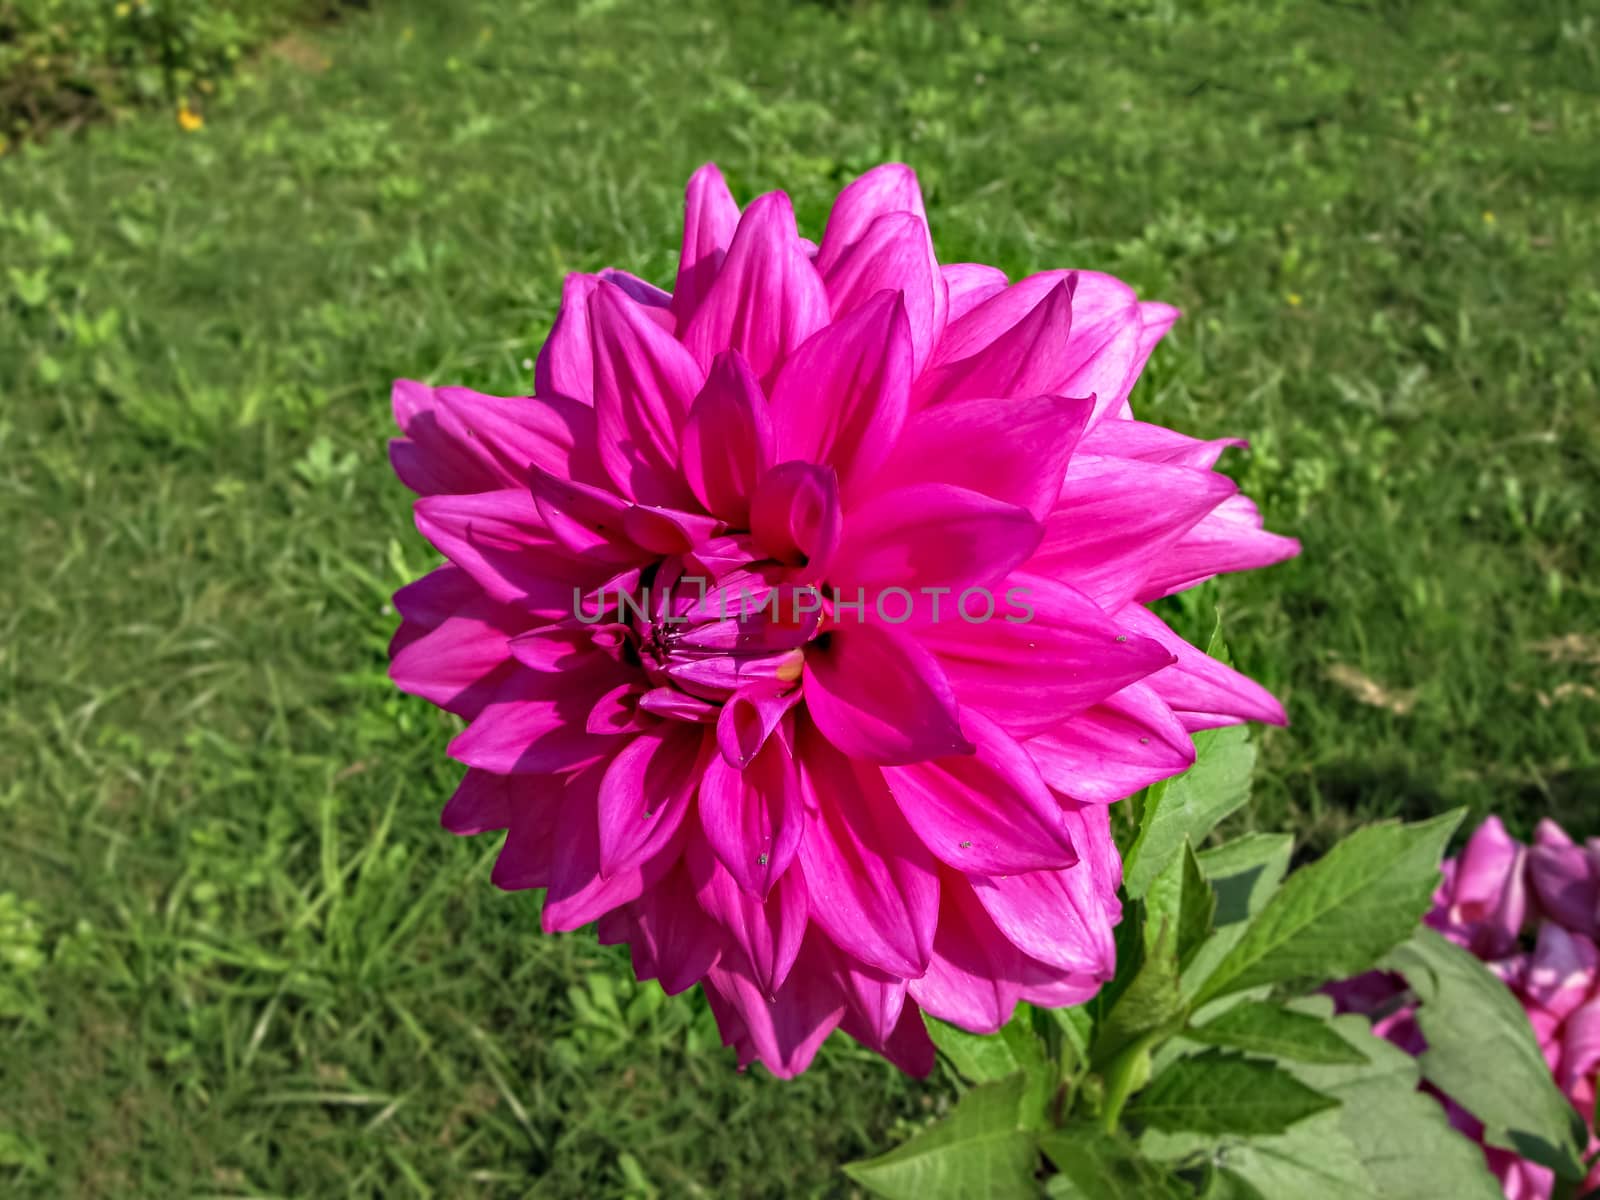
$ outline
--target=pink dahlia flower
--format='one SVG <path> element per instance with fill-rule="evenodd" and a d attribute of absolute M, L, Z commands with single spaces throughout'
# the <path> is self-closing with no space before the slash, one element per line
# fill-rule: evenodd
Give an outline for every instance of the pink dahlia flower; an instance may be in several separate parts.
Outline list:
<path fill-rule="evenodd" d="M 1473 833 L 1459 858 L 1447 860 L 1427 923 L 1480 958 L 1512 990 L 1525 1009 L 1558 1086 L 1591 1129 L 1589 1150 L 1600 1149 L 1592 1130 L 1600 1056 L 1600 950 L 1595 943 L 1597 865 L 1600 861 L 1600 841 L 1580 849 L 1552 820 L 1540 821 L 1532 848 L 1517 842 L 1492 815 Z M 1375 1015 L 1373 1031 L 1417 1056 L 1427 1048 L 1401 978 L 1373 971 L 1329 989 L 1341 1009 Z M 1499 1148 L 1485 1146 L 1486 1159 L 1510 1200 L 1549 1200 L 1555 1178 L 1549 1169 Z M 1449 1098 L 1441 1096 L 1453 1125 L 1475 1140 L 1482 1139 L 1482 1124 Z M 1599 1165 L 1585 1182 L 1585 1190 L 1600 1187 Z"/>
<path fill-rule="evenodd" d="M 839 194 L 818 247 L 799 236 L 787 196 L 771 192 L 740 210 L 713 165 L 690 179 L 679 269 L 671 294 L 619 271 L 570 276 L 528 399 L 398 382 L 393 466 L 418 499 L 416 526 L 449 562 L 400 592 L 391 673 L 397 684 L 466 720 L 450 752 L 469 768 L 442 819 L 456 833 L 508 830 L 492 879 L 503 888 L 545 888 L 544 928 L 565 931 L 598 920 L 602 940 L 629 943 L 638 975 L 674 992 L 702 982 L 727 1042 L 781 1076 L 802 1071 L 835 1027 L 915 1072 L 933 1061 L 918 1009 L 977 1032 L 997 1030 L 1020 1000 L 1062 1006 L 1089 998 L 1113 972 L 1120 869 L 1105 806 L 1192 763 L 1191 731 L 1254 719 L 1281 723 L 1282 709 L 1264 689 L 1177 638 L 1145 605 L 1222 572 L 1261 566 L 1297 553 L 1213 465 L 1230 440 L 1202 441 L 1132 419 L 1127 396 L 1152 348 L 1179 314 L 1101 273 L 1051 270 L 1013 283 L 991 266 L 937 263 L 914 173 L 894 164 L 870 171 Z"/>

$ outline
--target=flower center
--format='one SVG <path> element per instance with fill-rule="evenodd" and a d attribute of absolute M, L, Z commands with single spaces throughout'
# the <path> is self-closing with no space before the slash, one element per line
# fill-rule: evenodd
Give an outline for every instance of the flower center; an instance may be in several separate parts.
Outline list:
<path fill-rule="evenodd" d="M 712 709 L 740 696 L 768 703 L 778 700 L 791 704 L 798 699 L 805 645 L 817 637 L 822 613 L 821 595 L 817 588 L 784 583 L 785 568 L 768 560 L 728 567 L 725 563 L 708 564 L 695 554 L 670 557 L 643 576 L 634 595 L 618 597 L 620 617 L 626 621 L 630 644 L 647 678 L 657 689 L 670 688 Z M 677 704 L 673 716 L 700 711 L 699 720 L 713 715 L 699 704 Z"/>

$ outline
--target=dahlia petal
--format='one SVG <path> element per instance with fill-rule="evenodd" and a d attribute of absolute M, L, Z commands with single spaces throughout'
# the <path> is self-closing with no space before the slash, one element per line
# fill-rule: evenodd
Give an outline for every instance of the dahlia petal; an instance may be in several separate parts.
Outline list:
<path fill-rule="evenodd" d="M 1213 472 L 1121 459 L 1087 459 L 1080 455 L 1073 460 L 1055 508 L 1044 523 L 1045 536 L 1028 565 L 1029 572 L 1069 580 L 1108 611 L 1119 609 L 1138 594 L 1162 554 L 1238 488 L 1226 477 Z"/>
<path fill-rule="evenodd" d="M 785 870 L 765 897 L 755 896 L 741 887 L 708 850 L 693 842 L 686 857 L 701 908 L 715 919 L 744 953 L 754 981 L 769 999 L 782 987 L 798 955 L 807 926 L 807 901 L 804 880 L 798 870 Z"/>
<path fill-rule="evenodd" d="M 436 627 L 457 614 L 462 609 L 480 600 L 483 593 L 469 573 L 456 566 L 448 564 L 437 568 L 421 578 L 397 590 L 392 597 L 395 608 L 405 622 L 424 628 Z M 508 615 L 518 614 L 518 610 L 503 606 L 497 612 Z"/>
<path fill-rule="evenodd" d="M 714 282 L 739 223 L 740 211 L 719 169 L 707 162 L 690 177 L 686 190 L 684 231 L 672 302 L 679 334 L 684 331 Z"/>
<path fill-rule="evenodd" d="M 1045 296 L 1023 319 L 968 357 L 929 369 L 919 378 L 913 392 L 912 409 L 970 398 L 1003 398 L 1045 394 L 1072 393 L 1068 382 L 1073 374 L 1065 357 L 1073 322 L 1073 299 L 1070 281 L 1063 281 Z M 965 318 L 972 321 L 987 304 Z"/>
<path fill-rule="evenodd" d="M 714 358 L 705 386 L 692 405 L 682 438 L 683 470 L 690 488 L 707 510 L 737 527 L 748 527 L 751 497 L 759 480 L 775 461 L 774 421 L 770 406 L 748 364 L 737 351 L 729 351 Z"/>
<path fill-rule="evenodd" d="M 635 867 L 606 877 L 600 870 L 598 791 L 606 766 L 599 763 L 569 777 L 565 794 L 561 798 L 553 840 L 557 849 L 540 921 L 546 933 L 567 932 L 596 920 L 608 912 L 639 898 L 647 888 L 653 887 L 680 860 L 684 838 L 684 825 L 658 852 Z"/>
<path fill-rule="evenodd" d="M 912 1004 L 901 1009 L 899 1018 L 887 1037 L 877 1036 L 866 1022 L 853 1008 L 846 1010 L 839 1028 L 862 1044 L 882 1055 L 893 1065 L 905 1073 L 918 1078 L 925 1078 L 932 1072 L 937 1060 L 936 1050 L 916 1005 Z"/>
<path fill-rule="evenodd" d="M 590 331 L 589 299 L 600 280 L 594 275 L 571 273 L 564 280 L 561 304 L 552 330 L 539 352 L 535 366 L 535 392 L 541 396 L 564 395 L 591 407 L 594 403 L 594 355 Z"/>
<path fill-rule="evenodd" d="M 1094 883 L 1092 868 L 1086 861 L 1064 870 L 1030 872 L 1007 876 L 968 876 L 969 884 L 997 929 L 1022 952 L 1051 966 L 1105 980 L 1115 972 L 1115 947 L 1111 922 Z"/>
<path fill-rule="evenodd" d="M 1188 769 L 1196 759 L 1193 744 L 1187 731 L 1151 685 L 1137 682 L 1046 733 L 1029 739 L 1024 745 L 1046 783 L 1057 792 L 1087 804 L 1109 804 Z"/>
<path fill-rule="evenodd" d="M 637 305 L 644 316 L 669 334 L 674 332 L 676 323 L 671 307 L 671 294 L 640 278 L 624 271 L 608 268 L 598 273 L 601 281 L 615 286 Z"/>
<path fill-rule="evenodd" d="M 807 725 L 802 724 L 797 750 L 808 817 L 806 833 L 798 852 L 807 887 L 811 919 L 839 949 L 862 963 L 900 978 L 919 976 L 929 960 L 938 914 L 939 883 L 934 861 L 904 820 L 878 768 L 851 762 Z"/>
<path fill-rule="evenodd" d="M 903 298 L 895 292 L 879 292 L 847 317 L 819 331 L 793 354 L 776 376 L 772 393 L 772 417 L 779 457 L 832 466 L 844 492 L 861 486 L 885 459 L 904 425 L 913 374 L 910 332 Z"/>
<path fill-rule="evenodd" d="M 930 365 L 940 367 L 966 359 L 992 345 L 1038 309 L 1042 302 L 1064 285 L 1069 293 L 1076 285 L 1076 272 L 1068 270 L 1052 270 L 1034 274 L 1007 286 L 992 289 L 980 302 L 970 307 L 960 320 L 951 318 Z"/>
<path fill-rule="evenodd" d="M 1033 554 L 1040 541 L 1042 526 L 1024 509 L 961 487 L 944 484 L 919 484 L 885 491 L 866 500 L 849 515 L 828 571 L 829 580 L 848 593 L 860 586 L 870 593 L 891 587 L 912 590 L 942 586 L 955 591 L 994 584 Z"/>
<path fill-rule="evenodd" d="M 438 391 L 420 382 L 401 379 L 394 381 L 391 394 L 393 417 L 406 437 L 390 442 L 390 461 L 404 485 L 420 495 L 489 491 L 510 486 L 517 480 L 507 477 L 497 459 L 467 437 L 451 413 L 443 410 Z"/>
<path fill-rule="evenodd" d="M 1098 272 L 1078 271 L 1073 295 L 1071 336 L 1063 352 L 1069 372 L 1057 389 L 1071 395 L 1097 395 L 1097 405 L 1091 425 L 1123 405 L 1146 357 L 1141 351 L 1143 321 L 1134 290 L 1116 278 Z"/>
<path fill-rule="evenodd" d="M 441 812 L 441 824 L 447 831 L 463 836 L 509 828 L 512 822 L 513 806 L 509 778 L 470 768 Z"/>
<path fill-rule="evenodd" d="M 705 977 L 708 1001 L 715 997 L 737 1014 L 755 1057 L 778 1078 L 791 1078 L 807 1068 L 824 1040 L 838 1025 L 846 1006 L 840 988 L 828 975 L 803 969 L 792 972 L 782 988 L 770 999 L 743 964 L 730 964 L 726 955 Z"/>
<path fill-rule="evenodd" d="M 698 786 L 701 767 L 710 744 L 700 727 L 674 722 L 636 735 L 611 759 L 600 784 L 598 798 L 600 875 L 608 877 L 632 868 L 656 854 L 676 835 Z"/>
<path fill-rule="evenodd" d="M 1154 349 L 1182 315 L 1180 310 L 1170 305 L 1159 302 L 1145 301 L 1138 304 L 1140 327 L 1138 350 L 1134 371 L 1135 379 L 1140 374 Z"/>
<path fill-rule="evenodd" d="M 1156 640 L 1126 633 L 1089 598 L 1064 583 L 1018 572 L 1005 579 L 1006 614 L 983 621 L 957 620 L 955 614 L 918 628 L 919 641 L 937 657 L 963 709 L 976 708 L 1015 736 L 1041 734 L 1126 686 L 1157 673 L 1174 661 L 1174 656 Z"/>
<path fill-rule="evenodd" d="M 604 693 L 589 712 L 585 725 L 588 732 L 596 734 L 617 734 L 641 732 L 656 725 L 649 714 L 639 712 L 638 701 L 647 688 L 640 680 L 629 680 Z"/>
<path fill-rule="evenodd" d="M 947 288 L 939 272 L 926 222 L 914 213 L 887 213 L 874 220 L 862 237 L 821 270 L 835 321 L 845 318 L 867 304 L 885 289 L 901 299 L 907 319 L 907 336 L 916 372 L 923 369 L 944 326 L 948 305 Z"/>
<path fill-rule="evenodd" d="M 765 554 L 781 563 L 806 566 L 806 578 L 818 579 L 831 562 L 841 533 L 842 523 L 838 481 L 832 468 L 801 462 L 784 462 L 768 472 L 759 485 L 751 501 L 750 518 L 752 537 Z"/>
<path fill-rule="evenodd" d="M 699 723 L 716 721 L 719 711 L 718 706 L 710 702 L 669 687 L 659 687 L 645 692 L 638 701 L 638 707 L 643 711 L 669 719 Z"/>
<path fill-rule="evenodd" d="M 557 826 L 563 806 L 575 796 L 580 804 L 591 794 L 581 782 L 575 788 L 559 777 L 539 781 L 536 787 L 519 787 L 514 801 L 510 806 L 507 834 L 491 873 L 491 883 L 497 888 L 508 891 L 549 887 L 554 876 L 558 845 Z M 508 790 L 516 785 L 507 780 Z"/>
<path fill-rule="evenodd" d="M 1156 641 L 1177 659 L 1174 664 L 1156 673 L 1147 682 L 1182 719 L 1193 714 L 1211 714 L 1215 725 L 1250 720 L 1279 725 L 1288 724 L 1282 706 L 1263 686 L 1186 642 L 1144 606 L 1134 604 L 1120 609 L 1112 619 L 1131 633 Z M 1185 721 L 1187 729 L 1198 727 Z"/>
<path fill-rule="evenodd" d="M 698 543 L 720 531 L 724 524 L 713 516 L 654 505 L 636 504 L 628 507 L 623 515 L 623 530 L 630 541 L 644 549 L 659 555 L 686 553 Z"/>
<path fill-rule="evenodd" d="M 1102 421 L 1084 436 L 1079 447 L 1081 452 L 1091 455 L 1119 457 L 1200 469 L 1212 469 L 1227 448 L 1248 448 L 1248 441 L 1238 438 L 1196 439 L 1161 426 L 1130 420 Z"/>
<path fill-rule="evenodd" d="M 717 721 L 717 740 L 723 759 L 736 770 L 742 770 L 750 764 L 777 728 L 782 718 L 800 700 L 800 690 L 790 686 L 781 691 L 773 684 L 762 683 L 744 686 L 725 701 Z"/>
<path fill-rule="evenodd" d="M 1296 556 L 1300 550 L 1299 541 L 1265 531 L 1256 505 L 1244 495 L 1231 495 L 1179 539 L 1153 556 L 1154 562 L 1138 598 L 1148 601 L 1191 588 L 1219 574 L 1268 566 Z"/>
<path fill-rule="evenodd" d="M 584 483 L 549 472 L 535 465 L 526 472 L 525 485 L 532 496 L 537 517 L 551 540 L 577 559 L 616 566 L 643 564 L 647 557 L 629 534 L 626 520 L 631 505 L 606 486 Z"/>
<path fill-rule="evenodd" d="M 826 274 L 851 247 L 862 239 L 876 220 L 890 213 L 910 213 L 926 223 L 926 211 L 915 171 L 905 164 L 891 163 L 881 165 L 866 172 L 844 188 L 835 199 L 818 252 L 818 269 Z"/>
<path fill-rule="evenodd" d="M 1018 999 L 1037 1006 L 1055 1008 L 1076 1006 L 1094 998 L 1109 979 L 1109 975 L 1095 975 L 1061 971 L 1025 958 L 1019 973 Z"/>
<path fill-rule="evenodd" d="M 484 395 L 464 388 L 444 387 L 435 391 L 437 411 L 442 431 L 461 440 L 496 474 L 493 489 L 522 486 L 530 464 L 568 478 L 595 480 L 602 478 L 596 447 L 594 410 L 566 396 L 505 398 Z"/>
<path fill-rule="evenodd" d="M 705 914 L 695 897 L 694 886 L 686 865 L 681 862 L 656 886 L 644 892 L 632 905 L 632 961 L 639 980 L 656 979 L 668 995 L 675 995 L 700 982 L 720 957 L 725 936 L 721 928 Z"/>
<path fill-rule="evenodd" d="M 619 670 L 602 654 L 591 655 L 583 669 L 546 674 L 522 669 L 511 674 L 469 726 L 450 743 L 449 754 L 467 765 L 505 775 L 542 774 L 564 771 L 591 763 L 619 749 L 616 738 L 588 733 L 586 717 L 602 694 L 621 681 Z"/>
<path fill-rule="evenodd" d="M 946 322 L 953 324 L 979 304 L 1002 291 L 1008 286 L 1009 280 L 1003 271 L 988 265 L 972 263 L 954 263 L 941 266 L 941 275 L 947 287 L 949 309 Z"/>
<path fill-rule="evenodd" d="M 961 729 L 977 749 L 971 753 L 882 769 L 885 781 L 909 824 L 931 853 L 960 871 L 977 874 L 1004 874 L 1069 867 L 1078 860 L 1058 805 L 1026 750 L 994 723 L 972 711 L 962 713 Z"/>
<path fill-rule="evenodd" d="M 618 288 L 603 281 L 589 297 L 589 317 L 594 348 L 593 385 L 600 459 L 608 475 L 627 499 L 680 508 L 693 507 L 694 499 L 679 473 L 679 436 L 693 399 L 704 383 L 704 371 L 673 337 L 640 313 Z"/>
<path fill-rule="evenodd" d="M 925 483 L 939 483 L 961 487 L 1021 507 L 1042 522 L 1058 499 L 1067 464 L 1094 407 L 1092 401 L 1055 396 L 1007 400 L 976 399 L 946 404 L 915 414 L 896 441 L 885 463 L 871 475 L 873 492 Z"/>
<path fill-rule="evenodd" d="M 835 949 L 831 956 L 832 968 L 844 991 L 850 1007 L 850 1014 L 847 1021 L 851 1035 L 867 1044 L 877 1045 L 891 1039 L 906 1007 L 907 988 L 905 979 L 891 975 L 860 962 Z"/>
<path fill-rule="evenodd" d="M 1000 933 L 964 880 L 946 871 L 941 877 L 942 897 L 937 933 L 927 971 L 907 984 L 911 998 L 931 1015 L 977 1034 L 995 1033 L 1011 1019 L 1022 987 L 1023 955 Z"/>
<path fill-rule="evenodd" d="M 721 755 L 712 756 L 702 768 L 699 804 L 700 824 L 712 851 L 740 888 L 763 899 L 793 860 L 805 836 L 806 819 L 798 772 L 788 740 L 780 735 L 769 739 L 743 772 L 731 767 Z"/>
<path fill-rule="evenodd" d="M 574 586 L 586 591 L 604 577 L 593 563 L 583 562 L 553 540 L 529 492 L 522 488 L 468 495 L 437 495 L 421 498 L 415 505 L 415 523 L 420 533 L 451 562 L 466 571 L 491 599 L 534 613 L 557 618 L 571 615 Z"/>
<path fill-rule="evenodd" d="M 475 603 L 420 636 L 408 637 L 405 645 L 391 655 L 389 676 L 401 690 L 427 699 L 441 708 L 470 719 L 478 713 L 504 680 L 496 672 L 510 661 L 509 638 L 520 630 L 517 625 L 506 626 L 495 619 L 503 606 L 493 604 L 479 593 Z"/>
<path fill-rule="evenodd" d="M 1066 799 L 1063 803 L 1064 817 L 1069 833 L 1080 856 L 1079 867 L 1088 867 L 1106 913 L 1108 923 L 1114 926 L 1121 920 L 1121 905 L 1118 893 L 1123 878 L 1121 857 L 1111 833 L 1110 809 L 1104 805 L 1087 804 Z"/>
<path fill-rule="evenodd" d="M 704 371 L 718 352 L 728 349 L 739 350 L 761 381 L 768 381 L 791 353 L 829 320 L 829 305 L 821 278 L 799 244 L 792 209 L 787 195 L 777 191 L 757 198 L 743 213 L 729 250 L 715 280 L 683 333 L 683 344 Z"/>
<path fill-rule="evenodd" d="M 818 729 L 843 753 L 866 762 L 903 763 L 972 751 L 962 732 L 956 698 L 937 660 L 911 636 L 888 627 L 852 623 L 832 629 L 826 649 L 809 651 L 805 657 L 803 684 L 807 708 Z"/>

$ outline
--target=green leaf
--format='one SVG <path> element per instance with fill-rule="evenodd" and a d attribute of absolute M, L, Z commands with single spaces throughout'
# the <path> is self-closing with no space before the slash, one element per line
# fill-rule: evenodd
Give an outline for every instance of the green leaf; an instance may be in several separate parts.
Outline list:
<path fill-rule="evenodd" d="M 1262 909 L 1287 872 L 1293 845 L 1291 835 L 1251 833 L 1195 856 L 1217 899 L 1212 921 L 1215 930 L 1190 959 L 1183 968 L 1182 985 L 1185 995 L 1192 996 L 1234 945 L 1244 936 L 1249 919 Z"/>
<path fill-rule="evenodd" d="M 1176 1060 L 1155 1076 L 1146 1089 L 1135 1096 L 1126 1111 L 1129 1119 L 1141 1125 L 1164 1130 L 1222 1134 L 1269 1134 L 1281 1132 L 1297 1122 L 1338 1104 L 1337 1100 L 1318 1092 L 1269 1061 L 1214 1049 Z"/>
<path fill-rule="evenodd" d="M 1124 886 L 1129 896 L 1141 897 L 1156 877 L 1181 853 L 1184 840 L 1199 844 L 1217 823 L 1246 803 L 1256 753 L 1246 727 L 1239 725 L 1195 734 L 1197 760 L 1185 774 L 1152 786 L 1144 795 L 1139 830 L 1125 858 Z"/>
<path fill-rule="evenodd" d="M 977 1035 L 933 1017 L 924 1012 L 923 1019 L 931 1040 L 963 1079 L 972 1083 L 981 1083 L 1006 1078 L 1018 1072 L 1020 1064 L 1005 1041 L 995 1035 Z"/>
<path fill-rule="evenodd" d="M 1028 1083 L 1020 1072 L 1011 1078 L 981 1085 L 966 1093 L 949 1115 L 890 1152 L 872 1159 L 845 1165 L 846 1175 L 873 1193 L 894 1200 L 969 1200 L 980 1197 L 992 1200 L 1020 1200 L 1037 1196 L 1038 1186 L 1034 1179 L 1038 1150 L 1035 1136 L 1019 1127 L 1018 1110 Z"/>
<path fill-rule="evenodd" d="M 1388 1200 L 1395 1198 L 1447 1196 L 1455 1200 L 1498 1200 L 1501 1191 L 1486 1166 L 1481 1149 L 1452 1129 L 1438 1100 L 1417 1090 L 1419 1073 L 1415 1058 L 1372 1034 L 1365 1017 L 1349 1016 L 1328 1019 L 1328 1026 L 1366 1062 L 1329 1064 L 1285 1063 L 1283 1068 L 1303 1083 L 1340 1102 L 1338 1107 L 1312 1116 L 1278 1135 L 1221 1139 L 1188 1134 L 1146 1133 L 1140 1147 L 1156 1159 L 1188 1162 L 1207 1157 L 1270 1200 Z M 1294 1002 L 1293 1010 L 1326 1020 L 1332 1006 L 1325 996 Z M 1242 1200 L 1250 1192 L 1220 1190 L 1217 1195 Z"/>
<path fill-rule="evenodd" d="M 1320 1018 L 1265 1002 L 1244 1000 L 1203 1025 L 1185 1030 L 1183 1037 L 1203 1044 L 1237 1049 L 1275 1057 L 1314 1063 L 1357 1063 L 1365 1061 L 1362 1055 Z"/>
<path fill-rule="evenodd" d="M 1211 884 L 1218 901 L 1213 921 L 1219 929 L 1245 922 L 1261 909 L 1287 873 L 1293 846 L 1292 835 L 1277 833 L 1249 833 L 1219 846 L 1201 851 L 1196 856 L 1201 871 Z"/>
<path fill-rule="evenodd" d="M 1175 859 L 1152 883 L 1144 898 L 1146 913 L 1144 931 L 1148 943 L 1163 921 L 1169 922 L 1175 931 L 1175 949 L 1180 967 L 1191 958 L 1210 933 L 1217 899 L 1201 870 L 1190 845 L 1186 842 Z"/>
<path fill-rule="evenodd" d="M 1109 1135 L 1092 1127 L 1075 1126 L 1048 1133 L 1040 1139 L 1040 1148 L 1059 1171 L 1064 1182 L 1053 1182 L 1049 1195 L 1066 1200 L 1179 1200 L 1193 1193 L 1163 1166 L 1152 1162 L 1141 1155 L 1136 1144 L 1123 1137 Z"/>
<path fill-rule="evenodd" d="M 1363 828 L 1334 847 L 1324 858 L 1296 872 L 1272 897 L 1202 985 L 1195 1002 L 1265 984 L 1350 977 L 1371 967 L 1381 956 L 1407 937 L 1427 910 L 1439 876 L 1438 865 L 1445 843 L 1462 817 L 1461 810 L 1415 824 L 1384 823 Z"/>
<path fill-rule="evenodd" d="M 1476 957 L 1425 926 L 1387 957 L 1385 966 L 1402 974 L 1421 1003 L 1416 1016 L 1428 1048 L 1419 1061 L 1423 1077 L 1483 1122 L 1486 1141 L 1547 1166 L 1567 1179 L 1582 1180 L 1583 1125 L 1555 1084 L 1526 1013 L 1511 991 Z"/>

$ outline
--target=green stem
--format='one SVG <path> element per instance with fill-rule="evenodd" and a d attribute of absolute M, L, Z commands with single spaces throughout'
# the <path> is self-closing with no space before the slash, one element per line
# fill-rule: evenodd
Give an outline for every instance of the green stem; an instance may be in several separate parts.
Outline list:
<path fill-rule="evenodd" d="M 1101 1116 L 1102 1128 L 1109 1134 L 1116 1133 L 1121 1113 L 1128 1099 L 1147 1078 L 1148 1063 L 1146 1057 L 1151 1046 L 1159 1039 L 1161 1030 L 1154 1030 L 1144 1035 L 1126 1048 L 1111 1064 L 1105 1075 L 1106 1085 L 1105 1101 Z M 1142 1072 L 1146 1079 L 1139 1078 Z"/>

